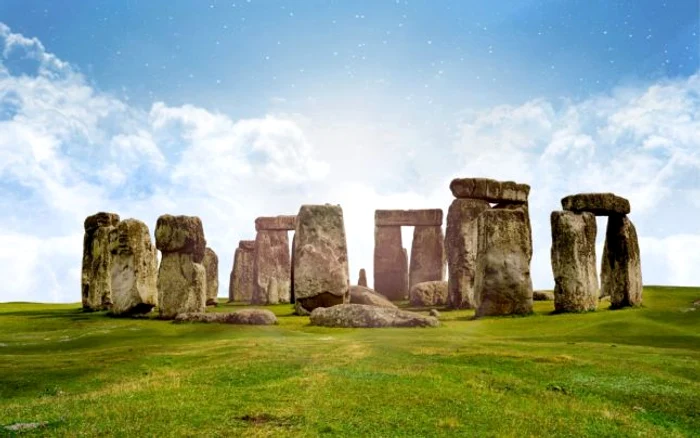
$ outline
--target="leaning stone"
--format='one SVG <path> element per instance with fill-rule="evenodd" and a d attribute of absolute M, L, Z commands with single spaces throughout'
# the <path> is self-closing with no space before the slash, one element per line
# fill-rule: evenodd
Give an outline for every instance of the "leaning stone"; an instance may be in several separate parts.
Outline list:
<path fill-rule="evenodd" d="M 474 283 L 478 234 L 478 216 L 484 211 L 488 210 L 491 206 L 486 201 L 470 199 L 455 199 L 450 206 L 447 217 L 445 243 L 448 265 L 448 294 L 450 307 L 457 309 L 474 308 Z"/>
<path fill-rule="evenodd" d="M 84 226 L 83 253 L 81 275 L 81 293 L 83 310 L 96 311 L 110 309 L 112 302 L 111 282 L 112 258 L 109 248 L 110 235 L 120 220 L 117 214 L 101 212 L 85 218 Z"/>
<path fill-rule="evenodd" d="M 482 212 L 478 219 L 478 239 L 475 285 L 475 300 L 477 307 L 476 316 L 527 314 L 532 313 L 532 283 L 530 273 L 530 263 L 532 255 L 532 246 L 527 211 L 523 209 L 493 209 Z"/>
<path fill-rule="evenodd" d="M 111 281 L 112 299 L 111 313 L 115 315 L 132 315 L 149 313 L 158 303 L 157 281 L 157 257 L 155 247 L 152 243 L 148 226 L 144 223 L 135 219 L 126 219 L 118 224 L 110 234 L 110 251 L 112 255 Z"/>
<path fill-rule="evenodd" d="M 294 278 L 295 300 L 301 303 L 304 308 L 310 311 L 318 307 L 327 307 L 337 304 L 347 303 L 349 299 L 349 275 L 347 253 L 347 247 L 342 208 L 339 206 L 327 205 L 305 205 L 301 207 L 297 218 Z"/>
<path fill-rule="evenodd" d="M 552 291 L 536 290 L 534 291 L 533 292 L 533 300 L 536 301 L 554 301 L 554 294 Z"/>
<path fill-rule="evenodd" d="M 228 313 L 223 312 L 205 313 L 186 313 L 178 314 L 175 318 L 175 322 L 191 322 L 214 323 L 245 325 L 274 325 L 278 323 L 276 316 L 271 311 L 264 309 L 242 309 L 237 311 Z"/>
<path fill-rule="evenodd" d="M 313 311 L 310 316 L 311 325 L 330 327 L 378 328 L 385 327 L 439 327 L 439 321 L 435 318 L 397 309 L 357 304 L 343 304 L 327 308 L 318 308 Z"/>
<path fill-rule="evenodd" d="M 630 204 L 628 200 L 612 193 L 584 193 L 582 194 L 571 195 L 562 199 L 561 202 L 564 210 L 578 212 L 589 212 L 598 216 L 621 215 L 626 215 L 630 213 L 631 209 Z"/>
<path fill-rule="evenodd" d="M 554 294 L 555 312 L 583 312 L 597 309 L 599 292 L 596 265 L 595 245 L 597 229 L 595 216 L 589 212 L 575 213 L 568 211 L 554 211 L 551 215 L 551 231 L 552 237 L 551 260 L 555 283 Z"/>
<path fill-rule="evenodd" d="M 379 293 L 394 301 L 405 299 L 408 292 L 408 266 L 406 254 L 402 244 L 401 228 L 397 226 L 391 227 L 375 227 L 374 268 L 374 289 Z"/>
<path fill-rule="evenodd" d="M 411 258 L 409 268 L 409 289 L 416 284 L 428 281 L 441 281 L 445 280 L 446 259 L 444 247 L 444 235 L 440 226 L 416 226 L 414 230 L 411 253 Z"/>
<path fill-rule="evenodd" d="M 527 203 L 530 187 L 528 184 L 520 184 L 510 181 L 499 181 L 491 179 L 481 178 L 459 178 L 451 181 L 450 185 L 450 189 L 456 198 L 465 198 L 482 200 L 493 203 L 505 202 L 520 203 Z"/>
<path fill-rule="evenodd" d="M 361 304 L 382 307 L 396 308 L 397 306 L 390 301 L 385 297 L 372 289 L 362 286 L 350 286 L 350 304 Z"/>
<path fill-rule="evenodd" d="M 159 302 L 158 306 L 161 319 L 170 319 L 181 313 L 191 313 L 204 312 L 206 299 L 206 275 L 204 267 L 200 264 L 195 262 L 193 254 L 171 253 L 162 253 L 157 284 Z"/>
<path fill-rule="evenodd" d="M 296 223 L 296 216 L 291 216 L 260 217 L 256 218 L 255 223 L 256 231 L 267 230 L 281 230 L 290 231 L 295 229 Z"/>
<path fill-rule="evenodd" d="M 419 210 L 375 210 L 375 226 L 381 227 L 382 226 L 441 226 L 443 221 L 443 213 L 441 209 L 423 209 Z"/>
<path fill-rule="evenodd" d="M 203 259 L 206 245 L 202 223 L 200 217 L 190 216 L 174 216 L 165 214 L 159 217 L 157 221 L 155 232 L 156 244 L 157 249 L 164 253 L 173 252 L 177 253 L 190 254 L 194 256 L 193 261 L 200 264 Z"/>
<path fill-rule="evenodd" d="M 359 286 L 368 287 L 366 273 L 365 269 L 360 269 L 359 273 L 358 284 Z"/>
<path fill-rule="evenodd" d="M 429 281 L 416 284 L 410 289 L 409 296 L 411 305 L 417 307 L 426 307 L 447 305 L 448 300 L 448 283 L 444 281 Z"/>
<path fill-rule="evenodd" d="M 218 289 L 219 285 L 218 278 L 218 257 L 214 251 L 210 248 L 206 246 L 205 253 L 202 264 L 205 269 L 206 277 L 206 306 L 218 306 Z"/>
<path fill-rule="evenodd" d="M 253 303 L 259 305 L 266 304 L 289 303 L 291 299 L 290 283 L 291 279 L 291 266 L 288 234 L 287 230 L 261 230 L 257 232 L 254 256 L 253 275 L 254 280 Z M 273 277 L 275 280 L 274 297 L 267 297 L 269 285 Z"/>
<path fill-rule="evenodd" d="M 605 243 L 602 264 L 602 274 L 601 282 L 602 296 L 610 296 L 610 307 L 614 309 L 618 308 L 638 306 L 642 305 L 642 293 L 643 289 L 640 253 L 636 229 L 628 217 L 613 215 L 608 218 Z"/>

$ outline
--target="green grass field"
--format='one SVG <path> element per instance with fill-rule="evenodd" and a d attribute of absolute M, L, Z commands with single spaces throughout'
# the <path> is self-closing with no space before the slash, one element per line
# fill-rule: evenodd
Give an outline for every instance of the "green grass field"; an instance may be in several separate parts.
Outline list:
<path fill-rule="evenodd" d="M 537 302 L 534 316 L 470 320 L 473 311 L 442 311 L 442 327 L 434 329 L 330 329 L 309 326 L 309 318 L 293 316 L 291 305 L 271 306 L 281 322 L 275 327 L 253 327 L 195 324 L 179 324 L 151 319 L 114 319 L 99 313 L 83 313 L 77 304 L 57 305 L 21 303 L 0 304 L 0 426 L 29 422 L 46 422 L 45 427 L 19 433 L 0 428 L 0 435 L 45 436 L 392 436 L 700 436 L 700 309 L 691 304 L 700 298 L 700 288 L 646 287 L 643 308 L 552 316 L 552 302 Z M 221 305 L 214 311 L 230 311 L 241 306 Z"/>

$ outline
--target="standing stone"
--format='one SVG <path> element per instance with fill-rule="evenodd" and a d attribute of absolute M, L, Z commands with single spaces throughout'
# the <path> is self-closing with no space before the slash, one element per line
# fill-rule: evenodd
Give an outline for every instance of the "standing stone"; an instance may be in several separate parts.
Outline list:
<path fill-rule="evenodd" d="M 202 263 L 206 273 L 206 306 L 218 306 L 218 289 L 219 285 L 218 278 L 218 257 L 214 251 L 210 247 L 205 247 L 205 254 Z"/>
<path fill-rule="evenodd" d="M 402 238 L 400 226 L 375 226 L 375 233 L 374 264 L 374 290 L 392 300 L 402 300 L 406 298 L 408 291 L 408 270 L 407 255 L 402 245 Z"/>
<path fill-rule="evenodd" d="M 450 307 L 457 309 L 475 308 L 474 299 L 474 284 L 478 235 L 478 216 L 484 211 L 488 210 L 491 206 L 486 201 L 470 199 L 455 199 L 450 206 L 447 217 L 445 245 L 448 263 L 448 291 Z"/>
<path fill-rule="evenodd" d="M 267 296 L 268 284 L 272 278 L 276 278 L 276 293 L 277 301 L 281 303 L 290 303 L 290 291 L 291 269 L 288 234 L 288 230 L 258 230 L 256 238 L 254 264 L 254 287 L 253 300 L 256 305 L 267 304 L 274 300 L 270 300 Z"/>
<path fill-rule="evenodd" d="M 297 217 L 296 244 L 294 259 L 294 286 L 296 302 L 309 312 L 318 307 L 326 307 L 349 302 L 349 288 L 350 284 L 347 254 L 347 247 L 342 208 L 339 206 L 327 205 L 305 205 L 301 207 Z"/>
<path fill-rule="evenodd" d="M 441 226 L 415 226 L 412 243 L 409 272 L 409 289 L 419 283 L 430 281 L 441 281 L 445 280 L 446 259 L 444 247 L 444 237 Z"/>
<path fill-rule="evenodd" d="M 267 302 L 263 304 L 274 305 L 279 304 L 280 300 L 279 299 L 279 290 L 276 277 L 272 277 L 268 282 L 266 296 Z"/>
<path fill-rule="evenodd" d="M 555 312 L 582 312 L 596 309 L 599 295 L 596 265 L 595 246 L 597 228 L 595 215 L 585 212 L 580 214 L 567 211 L 553 211 L 550 218 L 552 238 L 551 260 L 555 283 L 554 296 Z"/>
<path fill-rule="evenodd" d="M 84 232 L 81 283 L 82 306 L 84 310 L 95 311 L 109 309 L 112 303 L 111 278 L 112 255 L 109 249 L 109 241 L 111 233 L 119 222 L 119 214 L 100 212 L 86 218 L 84 222 Z"/>
<path fill-rule="evenodd" d="M 294 235 L 292 241 L 291 255 L 290 272 L 291 273 L 290 278 L 290 303 L 295 304 L 294 279 L 294 256 L 296 245 L 296 235 Z"/>
<path fill-rule="evenodd" d="M 178 313 L 185 313 L 204 312 L 206 301 L 206 275 L 204 267 L 200 263 L 204 257 L 206 242 L 201 221 L 198 217 L 162 215 L 158 219 L 155 232 L 156 246 L 162 253 L 157 283 L 160 317 L 166 319 L 174 318 Z"/>
<path fill-rule="evenodd" d="M 533 291 L 530 273 L 530 263 L 532 255 L 532 247 L 527 209 L 490 209 L 481 213 L 478 218 L 478 236 L 475 285 L 475 302 L 477 306 L 476 316 L 527 314 L 532 312 Z"/>
<path fill-rule="evenodd" d="M 359 286 L 368 287 L 367 285 L 367 281 L 366 272 L 364 268 L 361 268 L 359 272 L 358 284 L 357 285 Z"/>
<path fill-rule="evenodd" d="M 157 260 L 156 249 L 151 240 L 150 233 L 147 224 L 135 219 L 126 219 L 118 224 L 110 234 L 110 251 L 112 255 L 111 283 L 112 297 L 112 303 L 111 312 L 115 315 L 131 315 L 149 313 L 157 304 L 158 299 L 157 288 Z"/>
<path fill-rule="evenodd" d="M 249 240 L 239 241 L 239 247 L 235 250 L 233 268 L 230 276 L 229 293 L 229 302 L 251 302 L 253 295 L 253 269 L 254 261 L 255 241 Z"/>
<path fill-rule="evenodd" d="M 642 304 L 642 278 L 640 252 L 636 230 L 633 224 L 628 217 L 619 215 L 611 215 L 608 220 L 603 258 L 601 271 L 603 275 L 601 281 L 604 296 L 610 296 L 610 307 L 614 309 L 618 308 L 638 306 Z"/>

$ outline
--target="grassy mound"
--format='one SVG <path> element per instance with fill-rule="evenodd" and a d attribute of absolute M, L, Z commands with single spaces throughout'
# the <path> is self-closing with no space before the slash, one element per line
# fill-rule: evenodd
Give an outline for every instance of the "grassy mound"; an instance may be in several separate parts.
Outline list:
<path fill-rule="evenodd" d="M 0 304 L 0 434 L 76 436 L 417 436 L 697 436 L 700 430 L 700 308 L 692 305 L 700 296 L 700 288 L 646 287 L 644 308 L 551 316 L 553 302 L 536 302 L 534 316 L 470 320 L 474 311 L 442 311 L 442 327 L 431 329 L 331 329 L 308 326 L 308 317 L 293 316 L 290 304 L 270 307 L 278 316 L 280 325 L 261 327 L 174 323 L 149 319 L 112 319 L 101 313 L 82 313 L 77 306 L 22 303 Z M 2 427 L 18 423 L 38 423 L 39 428 L 13 432 Z M 242 306 L 222 305 L 212 311 L 229 311 Z"/>

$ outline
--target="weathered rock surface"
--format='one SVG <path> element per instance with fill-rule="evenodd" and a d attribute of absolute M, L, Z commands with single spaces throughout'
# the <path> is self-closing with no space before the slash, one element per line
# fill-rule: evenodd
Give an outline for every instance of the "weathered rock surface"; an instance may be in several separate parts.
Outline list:
<path fill-rule="evenodd" d="M 361 286 L 366 287 L 368 286 L 367 281 L 366 273 L 365 269 L 361 268 L 359 272 L 358 285 Z"/>
<path fill-rule="evenodd" d="M 439 319 L 441 315 L 440 316 L 440 312 L 436 309 L 431 309 L 429 312 L 429 316 L 436 317 L 434 318 Z"/>
<path fill-rule="evenodd" d="M 532 312 L 532 299 L 533 293 L 530 272 L 530 263 L 532 255 L 532 245 L 527 209 L 491 209 L 481 213 L 478 219 L 478 240 L 475 285 L 475 300 L 477 307 L 476 316 L 527 314 Z"/>
<path fill-rule="evenodd" d="M 430 281 L 426 282 L 418 283 L 412 286 L 409 293 L 410 301 L 410 305 L 418 307 L 426 307 L 447 305 L 448 301 L 448 283 L 444 281 Z"/>
<path fill-rule="evenodd" d="M 254 283 L 253 279 L 254 267 L 254 255 L 255 241 L 239 241 L 239 247 L 235 250 L 233 267 L 230 275 L 229 294 L 229 302 L 249 302 L 252 300 Z"/>
<path fill-rule="evenodd" d="M 206 275 L 204 267 L 194 261 L 195 256 L 191 254 L 166 252 L 162 254 L 157 283 L 160 318 L 165 319 L 170 319 L 181 313 L 191 313 L 204 312 L 206 299 Z"/>
<path fill-rule="evenodd" d="M 384 226 L 441 226 L 443 221 L 443 213 L 441 209 L 422 209 L 418 210 L 375 210 L 375 226 L 381 227 Z"/>
<path fill-rule="evenodd" d="M 81 293 L 83 309 L 91 311 L 105 310 L 111 307 L 112 301 L 111 283 L 112 257 L 109 247 L 110 235 L 114 228 L 119 222 L 119 215 L 112 213 L 100 212 L 86 218 L 84 224 L 84 233 L 81 278 Z"/>
<path fill-rule="evenodd" d="M 311 312 L 302 307 L 300 303 L 296 300 L 294 304 L 294 310 L 295 308 L 294 314 L 298 315 L 299 316 L 309 316 Z"/>
<path fill-rule="evenodd" d="M 295 293 L 294 288 L 294 256 L 296 249 L 296 235 L 294 235 L 292 241 L 290 268 L 290 303 L 296 303 Z"/>
<path fill-rule="evenodd" d="M 111 276 L 111 285 L 112 301 L 111 312 L 115 315 L 130 315 L 149 313 L 158 304 L 157 281 L 157 260 L 156 249 L 151 240 L 150 233 L 147 224 L 135 219 L 126 219 L 118 224 L 110 233 L 109 249 L 112 257 Z"/>
<path fill-rule="evenodd" d="M 450 307 L 457 309 L 475 308 L 474 299 L 474 284 L 478 235 L 478 216 L 491 207 L 487 201 L 471 199 L 455 199 L 450 206 L 447 217 L 445 244 L 448 266 L 448 294 Z"/>
<path fill-rule="evenodd" d="M 636 230 L 632 222 L 625 216 L 612 215 L 608 219 L 605 243 L 601 269 L 602 273 L 601 282 L 602 296 L 610 296 L 610 308 L 616 308 L 639 306 L 642 302 L 642 278 L 640 252 Z"/>
<path fill-rule="evenodd" d="M 439 321 L 435 318 L 397 309 L 357 304 L 343 304 L 327 308 L 318 308 L 313 311 L 310 316 L 311 325 L 331 327 L 379 328 L 384 327 L 439 327 Z"/>
<path fill-rule="evenodd" d="M 401 300 L 405 299 L 408 293 L 408 266 L 407 257 L 402 244 L 401 228 L 397 226 L 391 227 L 375 227 L 374 268 L 374 289 L 379 293 L 391 300 Z"/>
<path fill-rule="evenodd" d="M 550 216 L 552 240 L 551 261 L 555 284 L 554 293 L 555 312 L 581 312 L 594 310 L 597 308 L 599 292 L 596 264 L 595 245 L 597 228 L 595 215 L 587 212 L 577 213 L 566 211 L 553 211 Z"/>
<path fill-rule="evenodd" d="M 553 301 L 554 299 L 554 293 L 551 291 L 540 290 L 536 290 L 534 291 L 533 292 L 533 300 L 536 301 Z"/>
<path fill-rule="evenodd" d="M 175 322 L 191 322 L 216 323 L 246 325 L 274 325 L 278 323 L 276 316 L 271 311 L 264 309 L 242 309 L 237 311 L 228 313 L 221 312 L 209 313 L 186 313 L 178 314 L 175 318 Z"/>
<path fill-rule="evenodd" d="M 482 200 L 493 203 L 505 202 L 520 203 L 527 203 L 530 187 L 528 184 L 520 184 L 510 181 L 499 181 L 491 179 L 481 178 L 458 178 L 451 181 L 450 185 L 450 189 L 456 198 L 465 198 Z"/>
<path fill-rule="evenodd" d="M 218 290 L 219 286 L 218 275 L 218 257 L 214 251 L 210 247 L 205 247 L 205 254 L 202 262 L 206 275 L 206 306 L 218 306 Z"/>
<path fill-rule="evenodd" d="M 254 288 L 252 302 L 256 304 L 266 304 L 289 303 L 291 299 L 290 283 L 291 279 L 291 265 L 288 234 L 287 230 L 261 230 L 257 232 L 253 270 L 254 282 Z M 268 285 L 274 277 L 276 286 L 271 290 Z M 272 291 L 274 296 L 268 297 L 268 291 Z"/>
<path fill-rule="evenodd" d="M 564 210 L 578 212 L 589 212 L 598 216 L 621 215 L 626 215 L 630 213 L 631 207 L 628 200 L 612 193 L 584 193 L 564 197 L 561 202 Z"/>
<path fill-rule="evenodd" d="M 192 254 L 194 262 L 199 263 L 203 260 L 206 244 L 202 223 L 199 217 L 182 215 L 178 216 L 166 215 L 159 216 L 157 222 L 155 232 L 156 244 L 156 248 L 164 253 L 174 253 Z"/>
<path fill-rule="evenodd" d="M 266 217 L 260 217 L 256 218 L 255 223 L 256 231 L 267 230 L 279 230 L 290 231 L 295 229 L 296 223 L 296 216 L 290 215 L 280 215 L 282 216 Z"/>
<path fill-rule="evenodd" d="M 297 218 L 294 276 L 295 299 L 307 310 L 313 310 L 318 307 L 325 307 L 349 302 L 350 286 L 346 239 L 342 207 L 328 204 L 324 205 L 302 205 Z"/>
<path fill-rule="evenodd" d="M 416 284 L 428 281 L 443 281 L 445 278 L 446 262 L 446 258 L 444 246 L 444 235 L 440 226 L 416 226 L 414 230 L 410 260 L 409 271 L 409 289 Z"/>
<path fill-rule="evenodd" d="M 396 308 L 397 306 L 390 301 L 384 296 L 373 290 L 363 286 L 350 286 L 350 304 L 361 304 L 381 307 Z"/>

